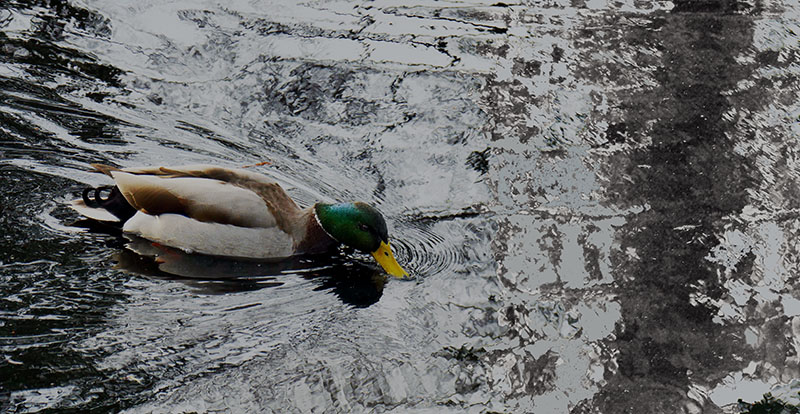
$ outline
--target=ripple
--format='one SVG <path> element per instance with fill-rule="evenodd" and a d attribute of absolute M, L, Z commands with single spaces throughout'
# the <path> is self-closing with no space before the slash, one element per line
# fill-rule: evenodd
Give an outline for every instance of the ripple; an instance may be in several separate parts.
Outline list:
<path fill-rule="evenodd" d="M 416 222 L 402 222 L 397 224 L 402 227 L 400 231 L 401 237 L 392 242 L 398 260 L 411 275 L 418 275 L 427 277 L 446 272 L 455 272 L 465 266 L 465 256 L 460 245 L 455 244 L 452 238 L 448 238 L 440 232 L 437 223 L 432 224 Z"/>

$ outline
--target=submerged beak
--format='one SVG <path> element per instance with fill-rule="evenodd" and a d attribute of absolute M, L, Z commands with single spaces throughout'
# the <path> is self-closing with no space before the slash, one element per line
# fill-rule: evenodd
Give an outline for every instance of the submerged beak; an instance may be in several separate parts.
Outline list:
<path fill-rule="evenodd" d="M 371 253 L 375 259 L 383 268 L 390 275 L 401 278 L 408 276 L 407 272 L 401 268 L 394 257 L 389 244 L 385 242 L 381 242 L 379 248 L 375 251 Z"/>

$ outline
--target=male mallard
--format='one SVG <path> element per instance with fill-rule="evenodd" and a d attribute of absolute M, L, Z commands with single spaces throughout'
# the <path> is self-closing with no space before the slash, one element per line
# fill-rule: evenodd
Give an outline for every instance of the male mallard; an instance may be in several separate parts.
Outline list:
<path fill-rule="evenodd" d="M 360 202 L 333 204 L 319 203 L 302 210 L 276 182 L 267 176 L 244 169 L 199 165 L 172 167 L 117 168 L 100 164 L 91 164 L 95 169 L 112 177 L 116 185 L 105 199 L 101 196 L 102 189 L 94 189 L 94 198 L 90 197 L 91 189 L 84 190 L 82 199 L 72 201 L 71 206 L 82 215 L 100 221 L 121 223 L 123 231 L 164 245 L 202 254 L 257 259 L 280 258 L 294 255 L 322 253 L 340 244 L 371 254 L 388 274 L 399 277 L 408 275 L 396 261 L 390 247 L 386 224 L 381 214 L 370 205 Z"/>

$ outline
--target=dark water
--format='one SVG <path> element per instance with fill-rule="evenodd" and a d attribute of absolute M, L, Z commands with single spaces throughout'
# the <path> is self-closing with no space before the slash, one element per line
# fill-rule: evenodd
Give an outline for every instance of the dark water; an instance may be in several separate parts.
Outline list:
<path fill-rule="evenodd" d="M 800 7 L 794 2 L 587 0 L 517 3 L 415 2 L 311 3 L 231 1 L 10 0 L 0 6 L 0 412 L 367 412 L 738 413 L 736 399 L 757 400 L 767 391 L 796 404 L 800 383 L 800 292 L 798 284 L 800 217 Z M 273 265 L 181 256 L 167 269 L 124 248 L 125 240 L 72 225 L 79 218 L 63 206 L 84 187 L 107 182 L 87 169 L 89 161 L 128 166 L 205 162 L 238 166 L 268 161 L 259 171 L 273 175 L 304 205 L 319 200 L 361 200 L 376 204 L 388 219 L 398 259 L 416 278 L 412 281 L 386 280 L 365 257 L 311 258 Z"/>

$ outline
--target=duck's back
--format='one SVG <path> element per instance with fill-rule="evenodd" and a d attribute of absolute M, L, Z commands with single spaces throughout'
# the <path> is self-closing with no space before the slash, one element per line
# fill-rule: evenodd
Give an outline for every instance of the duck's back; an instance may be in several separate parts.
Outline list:
<path fill-rule="evenodd" d="M 132 216 L 123 218 L 122 230 L 161 244 L 197 253 L 259 259 L 291 256 L 294 252 L 295 239 L 300 233 L 297 221 L 302 212 L 275 181 L 263 175 L 244 170 L 210 166 L 152 167 L 122 170 L 104 166 L 94 166 L 99 170 L 111 176 L 114 180 L 119 192 L 136 212 Z M 87 205 L 85 197 L 72 203 L 74 209 L 89 217 L 107 221 L 113 217 L 96 206 Z"/>
<path fill-rule="evenodd" d="M 179 214 L 198 221 L 211 223 L 230 224 L 243 227 L 273 227 L 277 225 L 276 219 L 262 198 L 252 191 L 232 184 L 213 179 L 190 177 L 165 178 L 151 175 L 137 175 L 124 172 L 113 172 L 112 175 L 118 188 L 129 204 L 137 210 L 152 215 L 158 215 L 170 213 Z"/>

